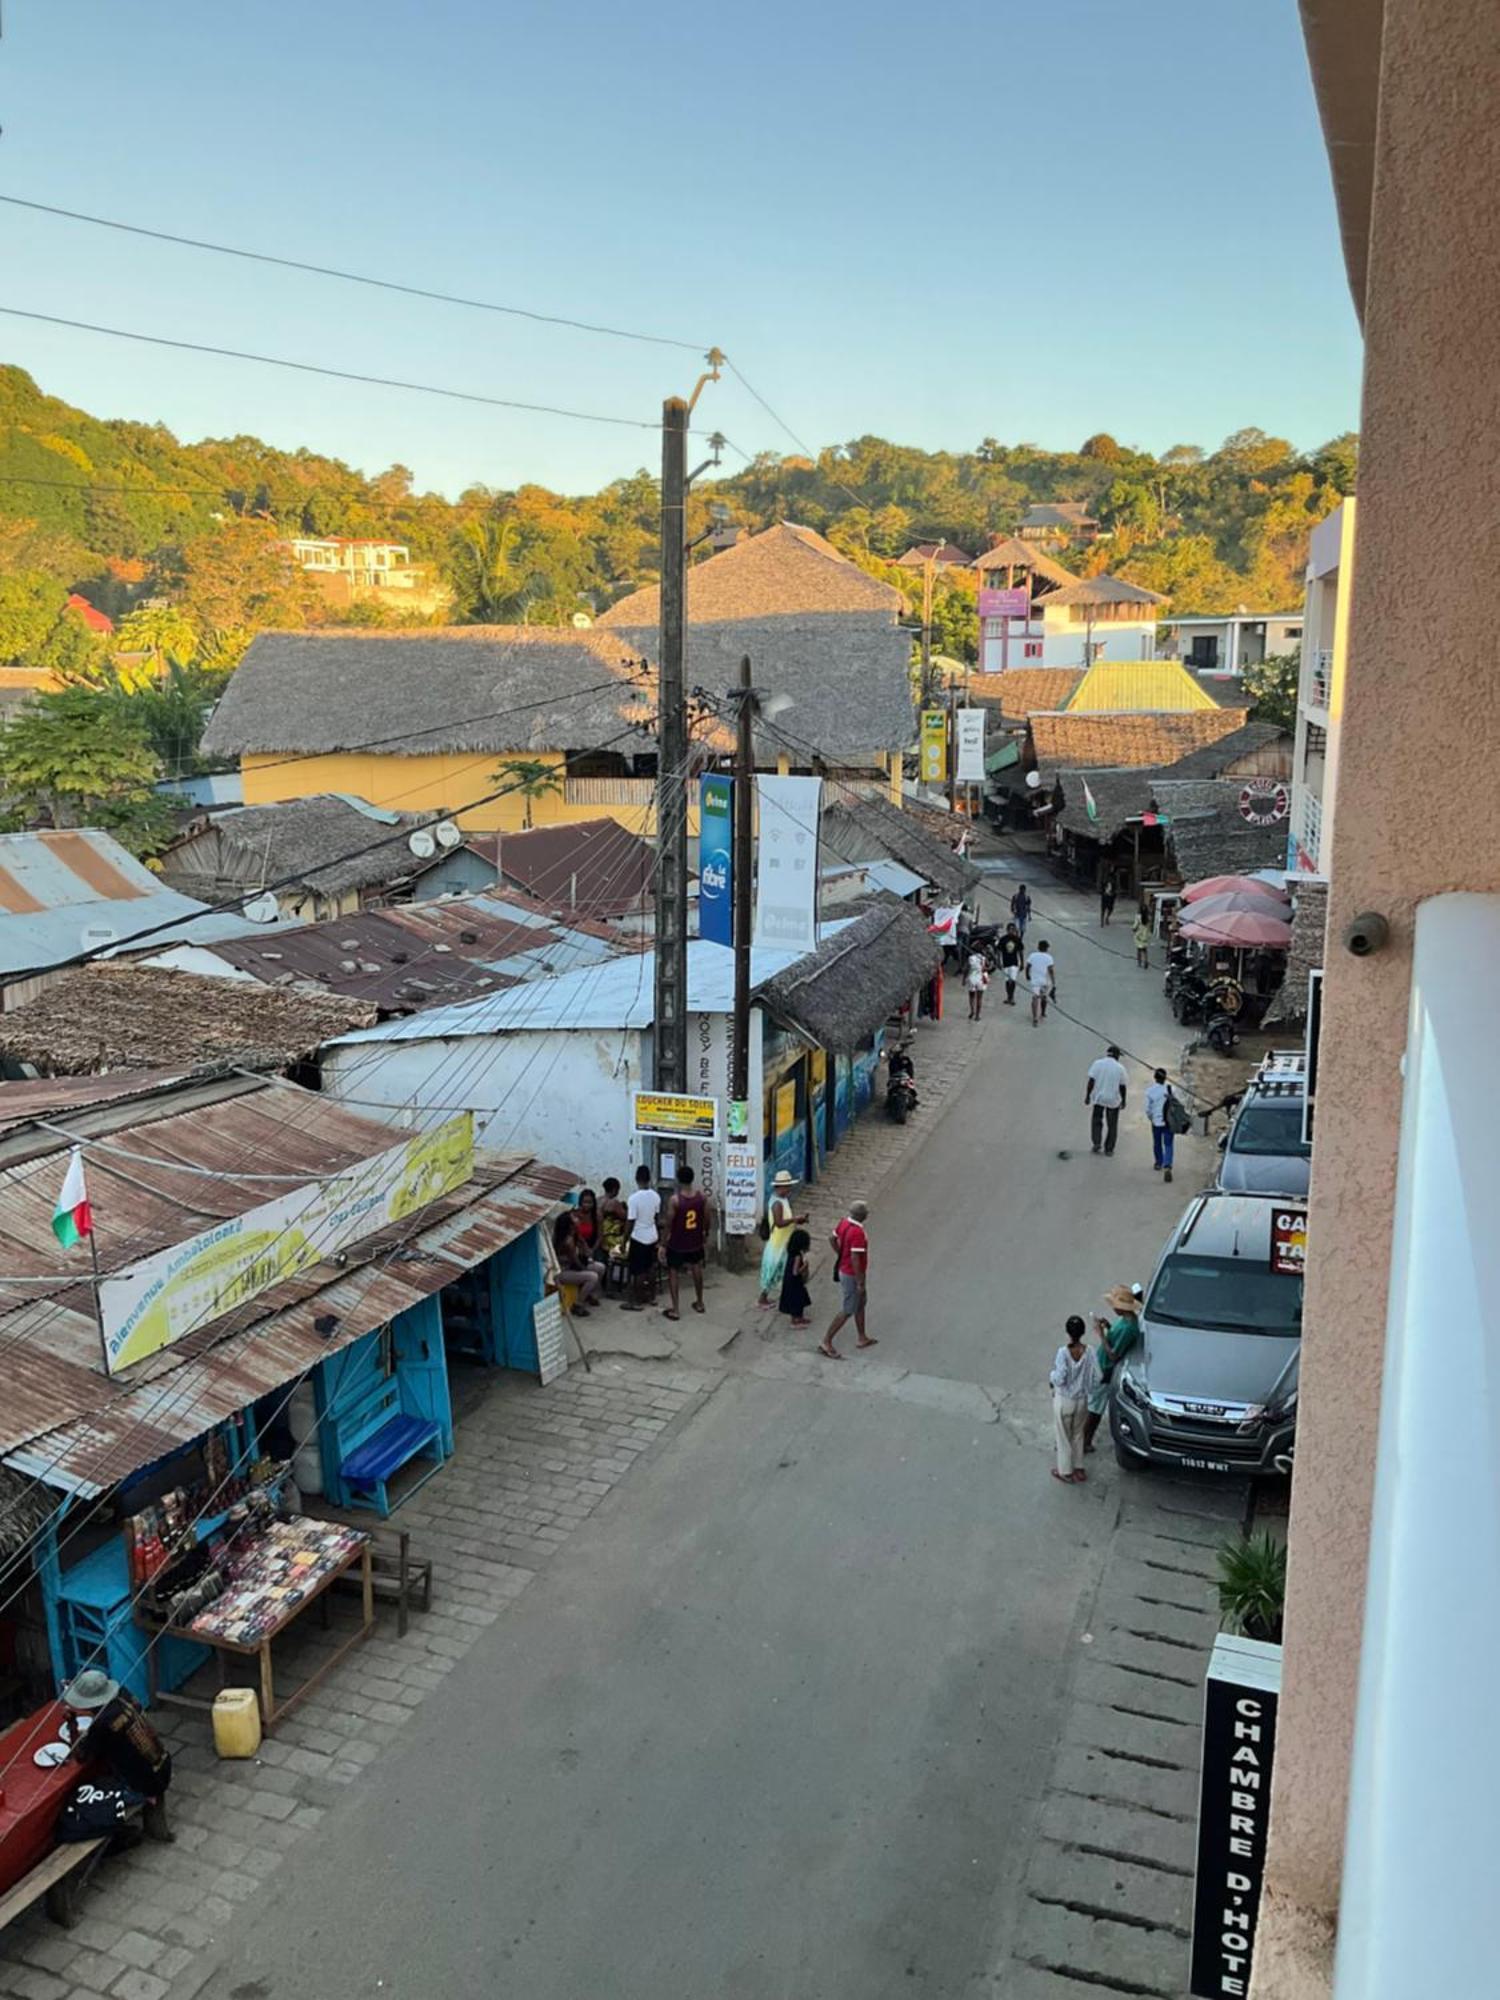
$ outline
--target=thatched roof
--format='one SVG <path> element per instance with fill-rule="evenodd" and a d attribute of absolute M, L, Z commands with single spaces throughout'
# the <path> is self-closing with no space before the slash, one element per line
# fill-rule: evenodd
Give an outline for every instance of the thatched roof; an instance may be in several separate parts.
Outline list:
<path fill-rule="evenodd" d="M 1120 604 L 1137 604 L 1143 607 L 1168 602 L 1165 596 L 1112 576 L 1102 574 L 1073 581 L 1050 594 L 1046 601 L 1049 606 L 1104 606 Z"/>
<path fill-rule="evenodd" d="M 1115 767 L 1160 768 L 1177 762 L 1180 758 L 1238 730 L 1242 719 L 1236 711 L 1213 708 L 1178 712 L 1109 714 L 1092 712 L 1032 713 L 1028 721 L 1036 760 L 1040 765 L 1076 768 Z"/>
<path fill-rule="evenodd" d="M 1083 676 L 1082 668 L 1045 668 L 1011 668 L 999 673 L 974 675 L 969 686 L 968 700 L 998 707 L 1004 718 L 1022 722 L 1034 712 L 1060 712 L 1066 709 Z"/>
<path fill-rule="evenodd" d="M 921 914 L 902 902 L 880 901 L 819 945 L 815 951 L 757 989 L 760 1003 L 809 1037 L 817 1046 L 839 1054 L 855 1050 L 928 980 L 941 962 L 941 949 Z"/>
<path fill-rule="evenodd" d="M 316 794 L 309 797 L 222 811 L 189 827 L 162 858 L 163 876 L 177 889 L 215 900 L 271 882 L 285 882 L 329 897 L 401 881 L 416 873 L 420 865 L 401 835 L 410 826 L 430 823 L 431 815 L 382 811 L 336 794 Z"/>
<path fill-rule="evenodd" d="M 691 567 L 687 579 L 687 612 L 689 623 L 751 620 L 793 614 L 881 611 L 893 620 L 905 604 L 898 590 L 861 569 L 813 529 L 782 521 Z M 614 604 L 597 620 L 600 629 L 633 631 L 636 627 L 657 627 L 661 613 L 659 588 L 649 585 Z"/>
<path fill-rule="evenodd" d="M 275 1069 L 306 1056 L 331 1037 L 376 1022 L 377 1011 L 370 1001 L 266 987 L 250 980 L 207 976 L 124 962 L 97 962 L 65 974 L 30 1004 L 0 1015 L 0 1054 L 51 1075 L 81 1075 L 106 1070 L 198 1066 L 231 1060 L 250 1068 Z"/>
<path fill-rule="evenodd" d="M 1288 734 L 1279 724 L 1268 722 L 1248 722 L 1216 741 L 1190 752 L 1168 767 L 1173 778 L 1217 778 L 1238 762 L 1279 742 L 1291 743 Z"/>
<path fill-rule="evenodd" d="M 1107 843 L 1132 821 L 1144 813 L 1152 800 L 1154 773 L 1134 770 L 1088 770 L 1064 769 L 1055 775 L 1061 784 L 1065 803 L 1052 823 L 1080 838 Z M 1095 803 L 1098 819 L 1089 819 L 1085 784 Z M 1039 798 L 1049 796 L 1054 786 L 1050 773 L 1038 793 Z"/>
<path fill-rule="evenodd" d="M 1221 874 L 1248 874 L 1260 869 L 1285 866 L 1288 832 L 1284 822 L 1266 827 L 1250 825 L 1239 813 L 1240 782 L 1233 780 L 1209 781 L 1175 779 L 1162 773 L 1155 785 L 1159 805 L 1172 821 L 1167 835 L 1178 872 L 1186 883 Z"/>
<path fill-rule="evenodd" d="M 909 813 L 885 800 L 852 798 L 829 807 L 822 816 L 819 838 L 824 852 L 850 862 L 864 862 L 887 856 L 915 871 L 943 895 L 963 895 L 981 879 L 980 872 L 972 863 L 962 860 L 942 838 L 933 836 Z M 954 822 L 957 829 L 967 822 Z"/>
<path fill-rule="evenodd" d="M 391 756 L 444 751 L 528 753 L 599 747 L 653 711 L 627 673 L 631 648 L 619 638 L 596 630 L 477 626 L 413 631 L 358 629 L 260 633 L 234 673 L 203 738 L 204 753 L 217 756 L 257 753 L 327 754 L 351 750 L 379 741 Z M 475 773 L 475 790 L 483 790 L 483 771 Z"/>
<path fill-rule="evenodd" d="M 1074 574 L 1053 559 L 1035 543 L 1026 543 L 1012 536 L 1003 536 L 975 559 L 973 566 L 981 575 L 1003 569 L 1025 568 L 1053 586 L 1069 584 L 1076 580 Z"/>

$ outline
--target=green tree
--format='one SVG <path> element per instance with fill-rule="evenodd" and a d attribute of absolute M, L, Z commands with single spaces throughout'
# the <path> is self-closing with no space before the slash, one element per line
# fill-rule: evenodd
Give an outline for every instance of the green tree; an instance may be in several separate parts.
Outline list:
<path fill-rule="evenodd" d="M 297 568 L 283 540 L 269 521 L 237 519 L 221 522 L 213 531 L 188 543 L 182 552 L 180 596 L 183 612 L 201 630 L 221 630 L 231 626 L 300 628 L 319 621 L 324 603 L 311 579 Z"/>
<path fill-rule="evenodd" d="M 1245 668 L 1242 678 L 1242 690 L 1252 697 L 1251 718 L 1276 724 L 1289 731 L 1295 730 L 1300 669 L 1300 647 L 1287 653 L 1268 655 L 1259 663 Z"/>
<path fill-rule="evenodd" d="M 123 708 L 112 693 L 96 688 L 72 687 L 36 697 L 12 718 L 0 739 L 0 795 L 21 822 L 61 828 L 91 825 L 106 827 L 137 853 L 153 851 L 171 829 L 171 804 L 151 792 L 159 768 L 143 719 Z"/>
<path fill-rule="evenodd" d="M 529 829 L 533 824 L 533 803 L 538 799 L 563 792 L 565 780 L 562 768 L 538 759 L 509 759 L 492 774 L 496 784 L 506 786 L 523 799 L 523 827 Z"/>
<path fill-rule="evenodd" d="M 149 656 L 158 672 L 168 660 L 190 662 L 198 652 L 199 634 L 193 622 L 179 606 L 163 602 L 144 605 L 133 611 L 118 625 L 114 638 L 114 650 L 123 653 L 140 653 Z"/>
<path fill-rule="evenodd" d="M 111 690 L 114 713 L 124 718 L 132 729 L 144 734 L 159 769 L 168 779 L 180 779 L 211 768 L 199 755 L 199 744 L 209 716 L 223 688 L 223 677 L 205 667 L 169 658 L 162 672 L 141 686 L 128 687 L 116 682 Z"/>
<path fill-rule="evenodd" d="M 0 576 L 0 664 L 30 663 L 65 610 L 67 593 L 62 585 L 38 570 L 22 570 Z"/>

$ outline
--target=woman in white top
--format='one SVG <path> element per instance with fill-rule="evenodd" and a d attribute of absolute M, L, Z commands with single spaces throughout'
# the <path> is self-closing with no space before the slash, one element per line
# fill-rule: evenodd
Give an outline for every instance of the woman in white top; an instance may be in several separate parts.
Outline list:
<path fill-rule="evenodd" d="M 1054 1430 L 1057 1463 L 1051 1475 L 1062 1483 L 1082 1483 L 1088 1477 L 1083 1467 L 1083 1438 L 1089 1395 L 1098 1386 L 1098 1373 L 1094 1350 L 1086 1344 L 1086 1326 L 1082 1317 L 1074 1314 L 1066 1321 L 1066 1343 L 1057 1350 L 1049 1379 L 1053 1394 Z"/>
<path fill-rule="evenodd" d="M 989 973 L 985 957 L 980 951 L 975 950 L 970 952 L 967 962 L 964 982 L 968 997 L 969 1015 L 970 1020 L 977 1020 L 981 1017 L 983 997 L 989 982 Z"/>

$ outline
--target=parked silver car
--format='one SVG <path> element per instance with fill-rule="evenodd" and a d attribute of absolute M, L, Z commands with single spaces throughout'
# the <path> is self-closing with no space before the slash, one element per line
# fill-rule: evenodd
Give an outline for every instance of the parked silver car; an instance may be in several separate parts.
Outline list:
<path fill-rule="evenodd" d="M 1310 1182 L 1311 1146 L 1302 1136 L 1306 1090 L 1305 1059 L 1301 1051 L 1281 1051 L 1268 1056 L 1247 1089 L 1224 1141 L 1216 1186 L 1228 1192 L 1265 1193 L 1306 1197 Z"/>
<path fill-rule="evenodd" d="M 1266 1474 L 1288 1469 L 1295 1436 L 1303 1281 L 1294 1266 L 1306 1237 L 1304 1207 L 1265 1196 L 1210 1191 L 1191 1202 L 1164 1249 L 1142 1307 L 1140 1339 L 1115 1370 L 1110 1401 L 1111 1432 L 1117 1458 L 1124 1468 L 1162 1467 L 1217 1473 Z"/>

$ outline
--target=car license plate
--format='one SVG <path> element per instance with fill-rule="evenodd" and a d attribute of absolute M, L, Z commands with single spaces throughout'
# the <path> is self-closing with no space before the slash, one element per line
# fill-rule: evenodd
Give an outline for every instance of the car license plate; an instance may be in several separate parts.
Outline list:
<path fill-rule="evenodd" d="M 1217 1473 L 1228 1473 L 1232 1470 L 1230 1463 L 1206 1458 L 1185 1456 L 1178 1461 L 1185 1469 L 1202 1470 Z"/>

